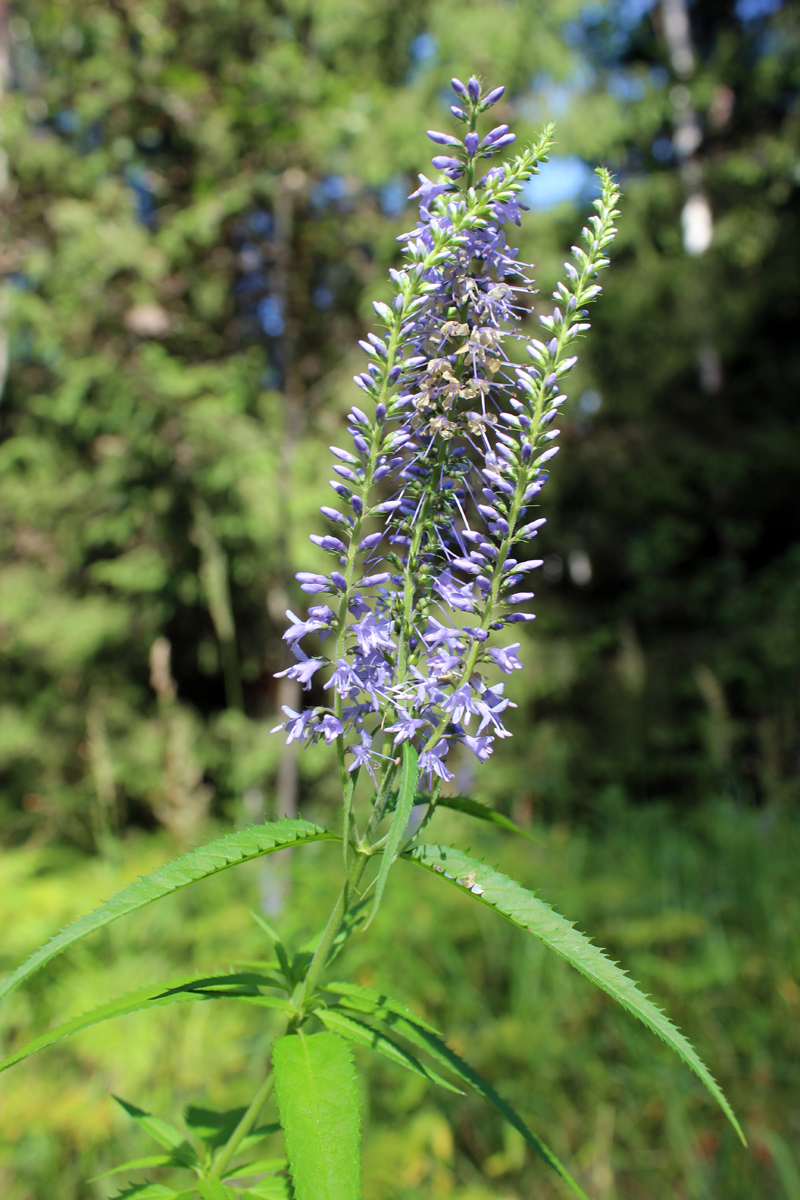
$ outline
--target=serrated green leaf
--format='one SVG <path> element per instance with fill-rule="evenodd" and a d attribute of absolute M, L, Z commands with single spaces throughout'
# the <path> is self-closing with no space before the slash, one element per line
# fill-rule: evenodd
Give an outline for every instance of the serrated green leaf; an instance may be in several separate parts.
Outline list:
<path fill-rule="evenodd" d="M 259 1126 L 243 1139 L 239 1146 L 238 1153 L 242 1153 L 251 1148 L 266 1137 L 281 1131 L 280 1123 L 274 1123 L 269 1125 Z"/>
<path fill-rule="evenodd" d="M 281 989 L 287 990 L 287 983 L 286 979 L 276 974 L 269 974 L 270 969 L 279 967 L 277 963 L 266 963 L 259 960 L 240 960 L 236 959 L 234 964 L 242 970 L 264 971 L 265 975 L 264 980 L 264 985 Z"/>
<path fill-rule="evenodd" d="M 450 1048 L 438 1032 L 400 1003 L 355 985 L 345 985 L 340 1004 L 368 1014 L 392 1031 L 400 1034 L 415 1046 L 427 1052 L 436 1061 L 450 1070 L 491 1103 L 522 1135 L 526 1141 L 568 1184 L 576 1194 L 585 1200 L 584 1193 L 554 1153 L 527 1127 L 522 1119 L 476 1071 Z M 330 984 L 331 991 L 340 992 L 340 984 Z M 324 1013 L 321 1009 L 316 1015 L 324 1020 Z M 386 1028 L 381 1031 L 388 1036 Z"/>
<path fill-rule="evenodd" d="M 403 745 L 403 761 L 400 781 L 396 804 L 375 885 L 375 889 L 371 912 L 367 921 L 367 927 L 376 915 L 384 892 L 390 869 L 401 847 L 401 842 L 409 821 L 414 802 L 418 773 L 418 755 L 408 740 Z"/>
<path fill-rule="evenodd" d="M 392 1061 L 425 1079 L 460 1095 L 461 1091 L 419 1060 L 401 1045 L 392 1039 L 385 1030 L 371 1026 L 335 1008 L 317 1010 L 316 1015 L 328 1029 L 356 1043 L 370 1048 Z"/>
<path fill-rule="evenodd" d="M 179 1200 L 183 1197 L 194 1196 L 194 1190 L 178 1192 L 162 1184 L 146 1183 L 136 1184 L 116 1194 L 111 1200 L 153 1200 Z"/>
<path fill-rule="evenodd" d="M 321 990 L 339 995 L 346 998 L 341 1002 L 359 1012 L 370 1013 L 379 1009 L 392 1012 L 405 1017 L 433 1033 L 438 1034 L 436 1029 L 403 1003 L 381 992 L 355 984 L 344 982 L 332 981 L 322 986 Z"/>
<path fill-rule="evenodd" d="M 142 1169 L 155 1166 L 164 1167 L 184 1167 L 184 1164 L 170 1155 L 153 1155 L 127 1162 L 106 1171 L 101 1174 L 91 1178 L 87 1182 L 92 1183 L 123 1171 Z"/>
<path fill-rule="evenodd" d="M 633 980 L 572 924 L 532 893 L 508 877 L 452 847 L 429 845 L 415 848 L 406 857 L 442 877 L 507 918 L 514 924 L 537 937 L 618 1002 L 667 1043 L 701 1080 L 725 1113 L 742 1141 L 746 1145 L 742 1130 L 724 1094 L 688 1040 L 654 1003 L 641 991 Z"/>
<path fill-rule="evenodd" d="M 254 825 L 224 836 L 182 856 L 122 890 L 94 911 L 79 918 L 35 952 L 0 985 L 0 999 L 6 996 L 30 976 L 57 955 L 89 934 L 173 892 L 228 868 L 290 846 L 325 840 L 340 840 L 337 835 L 301 819 L 285 819 L 264 825 Z"/>
<path fill-rule="evenodd" d="M 243 998 L 232 989 L 258 985 L 272 986 L 269 977 L 252 972 L 235 974 L 227 972 L 198 978 L 194 977 L 154 984 L 125 995 L 78 1016 L 34 1040 L 0 1062 L 0 1072 L 66 1037 L 107 1020 L 172 1003 L 228 998 Z"/>
<path fill-rule="evenodd" d="M 296 1010 L 290 1002 L 282 998 L 264 995 L 253 995 L 235 994 L 229 993 L 230 997 L 242 1002 L 258 1007 L 264 1007 L 280 1011 L 288 1015 L 294 1015 Z"/>
<path fill-rule="evenodd" d="M 436 802 L 436 808 L 447 808 L 498 826 L 506 830 L 517 834 L 538 845 L 538 839 L 506 817 L 481 802 L 468 797 L 456 796 L 457 797 L 439 796 Z"/>
<path fill-rule="evenodd" d="M 248 910 L 250 915 L 262 931 L 266 933 L 271 942 L 276 943 L 283 942 L 272 926 L 262 915 L 257 913 L 252 910 Z"/>
<path fill-rule="evenodd" d="M 160 1118 L 144 1111 L 117 1096 L 112 1097 L 137 1124 L 160 1144 L 171 1150 L 171 1154 L 192 1170 L 200 1167 L 198 1155 L 180 1131 Z"/>
<path fill-rule="evenodd" d="M 301 1031 L 275 1041 L 272 1058 L 278 1104 L 297 1200 L 360 1200 L 360 1135 L 361 1097 L 349 1047 L 341 1038 L 329 1032 L 308 1035 Z"/>
<path fill-rule="evenodd" d="M 233 1170 L 225 1172 L 225 1180 L 244 1178 L 254 1175 L 272 1173 L 286 1170 L 288 1164 L 286 1158 L 271 1158 L 257 1161 L 240 1166 Z"/>
<path fill-rule="evenodd" d="M 399 1011 L 382 1007 L 376 1010 L 383 1022 L 418 1047 L 424 1050 L 487 1100 L 513 1126 L 519 1131 L 527 1143 L 571 1188 L 582 1200 L 586 1200 L 584 1192 L 556 1156 L 537 1135 L 532 1132 L 516 1112 L 479 1073 L 450 1048 L 439 1034 L 429 1026 L 418 1023 L 416 1019 L 412 1020 Z M 322 1016 L 321 1010 L 317 1015 Z"/>

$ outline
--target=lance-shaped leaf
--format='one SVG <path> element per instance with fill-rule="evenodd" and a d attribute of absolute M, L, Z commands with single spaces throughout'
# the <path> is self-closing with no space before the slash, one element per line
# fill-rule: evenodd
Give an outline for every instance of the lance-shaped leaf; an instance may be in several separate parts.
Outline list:
<path fill-rule="evenodd" d="M 272 1057 L 279 1111 L 297 1200 L 360 1200 L 360 1135 L 361 1097 L 349 1048 L 341 1038 L 329 1032 L 307 1035 L 301 1030 L 296 1034 L 284 1036 L 275 1042 Z"/>
<path fill-rule="evenodd" d="M 400 1003 L 355 985 L 330 984 L 330 990 L 341 993 L 340 1005 L 369 1015 L 388 1030 L 399 1033 L 415 1046 L 425 1051 L 439 1063 L 447 1068 L 490 1103 L 511 1125 L 519 1131 L 527 1143 L 568 1185 L 576 1195 L 586 1200 L 585 1194 L 557 1157 L 526 1124 L 520 1116 L 481 1075 L 449 1047 L 439 1033 Z M 321 1011 L 316 1014 L 321 1018 L 337 1011 L 333 1009 L 325 1014 Z"/>
<path fill-rule="evenodd" d="M 460 1090 L 414 1056 L 400 1044 L 390 1037 L 385 1030 L 371 1026 L 335 1008 L 317 1010 L 315 1014 L 328 1029 L 356 1043 L 370 1048 L 393 1062 L 422 1077 L 428 1082 L 432 1082 L 450 1091 L 460 1094 Z"/>
<path fill-rule="evenodd" d="M 346 998 L 345 1005 L 365 1013 L 387 1011 L 402 1016 L 433 1033 L 438 1034 L 437 1030 L 402 1002 L 374 989 L 347 982 L 332 981 L 322 986 L 321 990 L 339 995 Z"/>
<path fill-rule="evenodd" d="M 184 1163 L 170 1155 L 152 1155 L 124 1163 L 89 1179 L 87 1183 L 92 1183 L 124 1171 L 145 1169 L 153 1166 L 178 1168 L 185 1167 Z"/>
<path fill-rule="evenodd" d="M 481 802 L 467 797 L 457 796 L 453 797 L 439 796 L 436 801 L 436 808 L 447 808 L 498 826 L 510 832 L 514 832 L 530 841 L 538 844 L 538 840 L 533 835 L 521 828 L 504 815 L 497 812 Z M 419 796 L 415 802 L 420 803 Z"/>
<path fill-rule="evenodd" d="M 397 799 L 375 886 L 374 900 L 368 923 L 371 922 L 378 910 L 388 877 L 389 871 L 401 847 L 401 842 L 409 821 L 414 802 L 417 782 L 418 764 L 418 755 L 409 742 L 405 741 L 403 745 L 403 763 Z"/>
<path fill-rule="evenodd" d="M 161 1184 L 146 1182 L 139 1184 L 135 1184 L 118 1193 L 112 1200 L 182 1200 L 197 1196 L 195 1189 L 179 1191 Z"/>
<path fill-rule="evenodd" d="M 320 827 L 300 819 L 284 819 L 265 825 L 255 825 L 220 838 L 182 856 L 122 890 L 94 911 L 78 919 L 40 948 L 0 985 L 0 1000 L 54 957 L 89 934 L 173 892 L 228 868 L 290 846 L 325 840 L 339 840 L 338 836 Z"/>
<path fill-rule="evenodd" d="M 415 848 L 406 857 L 442 877 L 507 918 L 514 924 L 537 937 L 618 1002 L 666 1042 L 698 1076 L 726 1114 L 743 1143 L 746 1144 L 742 1130 L 724 1094 L 688 1040 L 638 987 L 635 982 L 584 935 L 548 905 L 510 878 L 452 847 L 428 845 Z"/>
<path fill-rule="evenodd" d="M 137 1107 L 114 1095 L 114 1099 L 137 1124 L 160 1144 L 169 1149 L 174 1157 L 178 1159 L 187 1167 L 199 1170 L 200 1162 L 196 1152 L 180 1131 L 160 1118 Z"/>
<path fill-rule="evenodd" d="M 256 972 L 234 974 L 227 972 L 198 978 L 193 977 L 150 985 L 75 1017 L 29 1043 L 0 1062 L 0 1072 L 66 1037 L 107 1020 L 167 1004 L 227 998 L 240 999 L 257 999 L 265 1006 L 291 1012 L 291 1007 L 286 1000 L 258 995 L 256 985 L 273 986 L 271 978 Z"/>

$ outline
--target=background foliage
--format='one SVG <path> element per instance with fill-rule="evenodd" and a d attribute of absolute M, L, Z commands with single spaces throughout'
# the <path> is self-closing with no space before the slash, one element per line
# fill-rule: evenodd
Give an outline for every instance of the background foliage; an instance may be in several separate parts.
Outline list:
<path fill-rule="evenodd" d="M 166 852 L 155 826 L 185 845 L 205 824 L 309 808 L 325 819 L 328 761 L 323 750 L 295 759 L 267 734 L 278 706 L 298 698 L 271 678 L 282 663 L 283 608 L 301 605 L 292 571 L 315 564 L 306 539 L 325 491 L 324 457 L 349 400 L 355 353 L 405 224 L 404 199 L 429 156 L 424 128 L 441 123 L 445 80 L 475 70 L 509 87 L 505 114 L 523 139 L 548 118 L 558 121 L 558 160 L 534 185 L 520 243 L 541 269 L 541 307 L 587 200 L 587 163 L 606 162 L 620 177 L 626 201 L 620 243 L 568 408 L 567 438 L 547 498 L 543 576 L 522 679 L 514 681 L 517 735 L 477 781 L 478 792 L 520 820 L 577 821 L 580 833 L 553 836 L 534 874 L 565 888 L 564 907 L 587 929 L 595 912 L 634 922 L 634 941 L 607 939 L 654 990 L 664 991 L 691 1034 L 704 1004 L 724 1012 L 708 1035 L 720 1075 L 738 1075 L 768 1129 L 747 1169 L 699 1129 L 643 1075 L 620 1085 L 596 1021 L 558 966 L 539 967 L 463 932 L 431 967 L 456 987 L 442 1018 L 512 1077 L 519 1064 L 502 1012 L 521 1012 L 513 974 L 531 972 L 551 1008 L 532 1020 L 531 1044 L 552 1057 L 519 1073 L 553 1082 L 568 1155 L 617 1141 L 593 1185 L 600 1196 L 713 1195 L 800 1195 L 789 1147 L 798 1134 L 797 1078 L 769 1074 L 789 1051 L 778 1028 L 798 998 L 784 895 L 800 746 L 800 533 L 797 500 L 800 137 L 797 10 L 773 0 L 698 0 L 690 9 L 690 62 L 668 36 L 669 1 L 455 0 L 117 0 L 109 4 L 32 0 L 0 9 L 3 144 L 9 172 L 0 172 L 2 242 L 0 462 L 0 804 L 11 921 L 28 903 L 41 923 L 7 951 L 17 958 L 72 910 Z M 72 1057 L 76 1092 L 48 1092 L 54 1067 L 26 1067 L 30 1099 L 5 1104 L 12 1142 L 23 1135 L 15 1110 L 43 1132 L 26 1135 L 10 1175 L 21 1196 L 108 1194 L 77 1189 L 109 1131 L 109 1061 Z M 518 1147 L 473 1143 L 480 1121 L 401 1093 L 403 1135 L 391 1133 L 391 1096 L 377 1085 L 373 1195 L 394 1196 L 393 1153 L 423 1163 L 407 1194 L 486 1195 L 466 1165 L 508 1154 L 507 1195 L 528 1194 Z M 158 927 L 163 954 L 186 956 L 205 939 L 245 935 L 242 914 L 212 901 L 185 899 L 192 926 Z M 686 197 L 701 191 L 713 215 L 713 241 L 701 255 L 685 252 Z M 129 1085 L 167 1100 L 150 1041 L 118 1068 Z M 138 981 L 142 948 L 131 932 L 84 962 L 88 973 L 111 959 Z M 184 1089 L 200 1087 L 191 1014 L 145 1018 L 188 1030 Z M 288 880 L 278 871 L 242 883 L 276 911 Z M 83 1136 L 68 1114 L 91 1091 L 98 1132 Z M 219 1047 L 222 1086 L 234 1085 L 239 1053 Z M 716 921 L 748 909 L 744 933 L 716 933 Z M 679 813 L 698 810 L 690 832 L 669 832 Z M 72 981 L 62 1002 L 71 1012 L 83 1002 Z M 662 854 L 670 864 L 662 886 L 650 873 Z M 421 974 L 407 996 L 430 1003 Z M 647 1128 L 634 1118 L 666 1103 Z M 55 1013 L 42 992 L 37 1017 Z M 576 1041 L 552 1032 L 563 1019 Z"/>

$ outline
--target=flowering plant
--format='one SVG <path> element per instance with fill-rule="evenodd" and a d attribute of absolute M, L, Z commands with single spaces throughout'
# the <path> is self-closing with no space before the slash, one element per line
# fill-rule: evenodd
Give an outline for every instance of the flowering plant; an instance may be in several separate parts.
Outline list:
<path fill-rule="evenodd" d="M 531 892 L 455 847 L 421 843 L 421 833 L 442 806 L 516 828 L 483 805 L 442 790 L 453 779 L 452 756 L 468 751 L 484 763 L 508 732 L 502 719 L 511 702 L 491 675 L 521 669 L 520 643 L 497 643 L 507 628 L 533 620 L 526 580 L 541 563 L 527 548 L 545 522 L 536 513 L 559 431 L 554 428 L 577 337 L 589 328 L 585 306 L 602 290 L 596 280 L 614 236 L 618 189 L 607 171 L 599 168 L 600 197 L 555 291 L 552 313 L 538 317 L 547 340 L 530 339 L 521 331 L 534 276 L 506 241 L 505 226 L 520 222 L 520 194 L 551 146 L 551 130 L 504 165 L 482 166 L 516 138 L 503 123 L 481 136 L 477 123 L 504 93 L 501 87 L 485 93 L 475 78 L 452 81 L 463 137 L 430 130 L 428 136 L 447 152 L 434 156 L 438 182 L 420 175 L 418 224 L 402 238 L 406 264 L 390 272 L 394 297 L 374 305 L 381 328 L 360 344 L 372 361 L 354 380 L 367 399 L 349 411 L 350 449 L 332 447 L 337 505 L 321 509 L 332 529 L 310 539 L 333 559 L 329 573 L 299 572 L 302 591 L 316 598 L 305 617 L 291 614 L 285 637 L 297 661 L 284 672 L 308 690 L 319 673 L 330 702 L 284 713 L 286 739 L 335 745 L 343 796 L 341 835 L 302 820 L 281 820 L 229 834 L 142 879 L 48 942 L 1 986 L 4 995 L 56 954 L 96 929 L 193 881 L 284 847 L 328 839 L 342 842 L 344 882 L 327 924 L 313 942 L 291 954 L 270 929 L 276 957 L 240 970 L 154 984 L 74 1020 L 10 1056 L 4 1068 L 66 1035 L 112 1016 L 174 1001 L 240 1001 L 279 1013 L 285 1022 L 260 1088 L 247 1109 L 187 1119 L 189 1135 L 123 1101 L 126 1111 L 163 1146 L 165 1154 L 119 1167 L 159 1166 L 191 1173 L 191 1184 L 134 1184 L 121 1196 L 295 1197 L 299 1200 L 353 1200 L 360 1195 L 360 1107 L 349 1043 L 364 1045 L 433 1083 L 454 1090 L 465 1083 L 492 1104 L 579 1197 L 580 1184 L 505 1100 L 430 1025 L 398 1000 L 325 974 L 347 938 L 368 926 L 381 901 L 391 868 L 398 858 L 429 871 L 543 941 L 663 1038 L 699 1076 L 740 1132 L 726 1099 L 686 1038 L 604 953 Z M 274 1086 L 288 1160 L 252 1160 L 247 1152 L 277 1127 L 257 1124 Z"/>

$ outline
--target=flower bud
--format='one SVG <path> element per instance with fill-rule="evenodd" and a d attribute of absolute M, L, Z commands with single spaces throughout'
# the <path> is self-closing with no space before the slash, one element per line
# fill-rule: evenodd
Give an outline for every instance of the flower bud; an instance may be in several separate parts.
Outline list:
<path fill-rule="evenodd" d="M 501 137 L 508 133 L 510 127 L 506 124 L 503 124 L 494 128 L 485 136 L 480 144 L 482 148 L 490 146 Z"/>
<path fill-rule="evenodd" d="M 460 146 L 461 143 L 459 139 L 452 135 L 428 129 L 427 134 L 428 138 L 439 145 L 450 146 Z"/>
<path fill-rule="evenodd" d="M 492 144 L 490 148 L 493 151 L 516 141 L 516 135 L 512 133 L 507 133 L 497 138 Z"/>
<path fill-rule="evenodd" d="M 475 103 L 480 97 L 480 92 L 481 88 L 479 80 L 474 75 L 468 80 L 467 89 L 470 99 Z"/>
<path fill-rule="evenodd" d="M 337 538 L 328 535 L 324 536 L 313 534 L 308 537 L 312 543 L 327 551 L 341 553 L 346 552 L 346 548 L 342 542 Z"/>
<path fill-rule="evenodd" d="M 439 170 L 453 170 L 460 169 L 461 165 L 458 159 L 442 155 L 436 155 L 432 160 L 432 165 Z"/>
<path fill-rule="evenodd" d="M 334 522 L 340 524 L 349 524 L 349 520 L 336 510 L 328 506 L 321 506 L 320 510 L 322 514 Z"/>
<path fill-rule="evenodd" d="M 505 91 L 505 86 L 500 86 L 488 92 L 481 105 L 481 110 L 484 111 L 496 103 L 503 95 Z"/>

